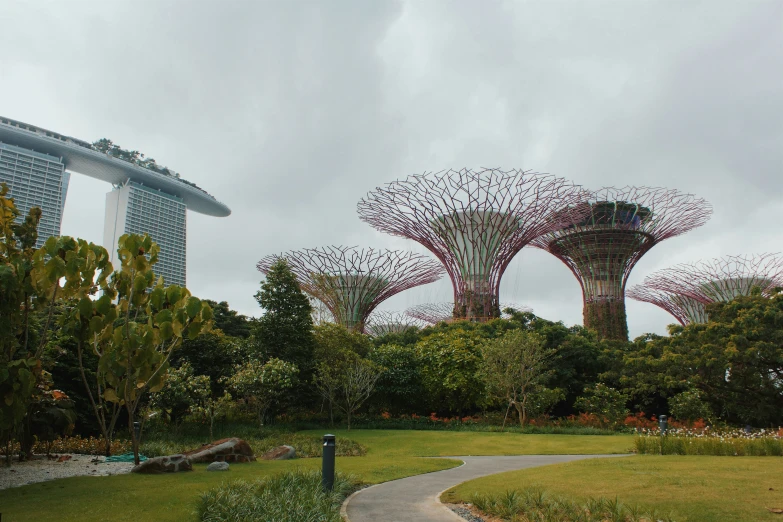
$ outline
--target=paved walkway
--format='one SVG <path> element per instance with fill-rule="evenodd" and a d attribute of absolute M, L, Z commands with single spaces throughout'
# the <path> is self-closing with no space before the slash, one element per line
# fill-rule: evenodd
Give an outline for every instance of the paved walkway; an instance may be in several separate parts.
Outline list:
<path fill-rule="evenodd" d="M 409 477 L 384 483 L 361 490 L 350 497 L 344 506 L 349 522 L 404 522 L 421 521 L 450 522 L 465 521 L 438 501 L 439 494 L 447 489 L 468 480 L 501 472 L 590 458 L 616 456 L 621 455 L 531 455 L 527 456 L 464 456 L 446 457 L 464 461 L 464 465 L 446 470 Z"/>

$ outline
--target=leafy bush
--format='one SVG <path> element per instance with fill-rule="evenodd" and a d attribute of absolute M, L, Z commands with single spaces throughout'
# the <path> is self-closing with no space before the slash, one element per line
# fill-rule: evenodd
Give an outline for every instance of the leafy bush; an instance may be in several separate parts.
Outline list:
<path fill-rule="evenodd" d="M 673 416 L 679 419 L 689 420 L 706 419 L 712 419 L 713 415 L 709 405 L 703 399 L 702 394 L 698 390 L 692 389 L 680 393 L 668 399 L 669 408 Z"/>
<path fill-rule="evenodd" d="M 663 437 L 658 430 L 643 431 L 636 437 L 634 442 L 637 453 L 642 454 L 731 456 L 783 456 L 783 440 L 779 433 L 764 430 L 748 433 L 742 430 L 721 431 L 678 429 L 669 429 Z"/>
<path fill-rule="evenodd" d="M 620 391 L 601 383 L 597 383 L 594 387 L 585 389 L 585 394 L 577 399 L 575 406 L 579 411 L 596 416 L 601 419 L 605 427 L 618 425 L 628 416 L 629 412 L 626 406 L 628 397 Z"/>
<path fill-rule="evenodd" d="M 224 484 L 202 494 L 196 510 L 198 519 L 203 522 L 244 522 L 249 521 L 268 522 L 341 522 L 340 507 L 343 500 L 354 488 L 354 482 L 348 477 L 337 473 L 333 491 L 327 494 L 321 489 L 321 472 L 296 470 L 254 482 L 240 481 Z"/>
<path fill-rule="evenodd" d="M 616 499 L 612 500 L 604 498 L 592 499 L 585 502 L 577 502 L 567 498 L 554 496 L 538 489 L 527 489 L 523 490 L 511 490 L 502 494 L 476 495 L 470 499 L 473 505 L 482 512 L 502 520 L 550 522 L 673 522 L 672 516 L 659 514 L 654 511 L 648 511 L 638 506 L 630 506 L 622 504 Z"/>

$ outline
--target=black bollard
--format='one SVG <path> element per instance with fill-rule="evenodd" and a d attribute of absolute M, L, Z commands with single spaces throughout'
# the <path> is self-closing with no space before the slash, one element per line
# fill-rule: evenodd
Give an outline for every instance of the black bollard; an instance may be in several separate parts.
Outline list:
<path fill-rule="evenodd" d="M 665 435 L 666 434 L 668 421 L 666 415 L 661 415 L 659 418 L 659 427 L 661 435 Z"/>
<path fill-rule="evenodd" d="M 325 491 L 329 492 L 333 490 L 335 471 L 335 436 L 331 434 L 327 434 L 323 436 L 322 478 L 322 486 Z"/>

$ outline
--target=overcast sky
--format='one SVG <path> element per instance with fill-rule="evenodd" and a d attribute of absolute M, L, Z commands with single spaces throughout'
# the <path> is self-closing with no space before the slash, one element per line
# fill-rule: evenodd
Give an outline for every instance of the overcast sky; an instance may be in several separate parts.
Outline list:
<path fill-rule="evenodd" d="M 708 199 L 716 211 L 704 227 L 657 245 L 636 265 L 628 284 L 671 264 L 730 254 L 783 251 L 783 1 L 435 1 L 323 1 L 1 0 L 0 5 L 0 115 L 91 141 L 106 137 L 126 148 L 139 150 L 198 184 L 233 209 L 230 218 L 215 218 L 188 212 L 187 285 L 196 296 L 226 301 L 245 315 L 261 313 L 253 297 L 261 279 L 254 264 L 267 253 L 332 244 L 398 248 L 427 253 L 418 243 L 381 234 L 357 219 L 356 203 L 369 189 L 414 173 L 464 167 L 525 168 L 565 177 L 587 187 L 639 185 L 672 187 Z M 525 247 L 510 265 L 501 284 L 501 300 L 531 306 L 538 315 L 570 324 L 581 323 L 581 288 L 561 261 L 544 252 Z M 71 179 L 61 232 L 101 243 L 106 183 L 75 174 Z M 673 318 L 653 305 L 628 301 L 630 335 L 664 331 Z M 393 311 L 423 302 L 451 300 L 449 280 L 404 292 L 380 306 Z"/>

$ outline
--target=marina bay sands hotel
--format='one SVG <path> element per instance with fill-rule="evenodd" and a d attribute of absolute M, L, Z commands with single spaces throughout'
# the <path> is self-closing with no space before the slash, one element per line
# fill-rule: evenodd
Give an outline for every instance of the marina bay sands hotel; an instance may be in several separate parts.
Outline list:
<path fill-rule="evenodd" d="M 187 210 L 218 217 L 230 216 L 230 209 L 198 186 L 179 177 L 177 173 L 150 163 L 144 166 L 124 160 L 97 149 L 90 143 L 0 116 L 0 183 L 6 183 L 17 206 L 25 216 L 31 207 L 41 207 L 42 215 L 39 230 L 39 247 L 49 236 L 59 236 L 63 211 L 71 172 L 85 175 L 111 183 L 114 188 L 106 195 L 103 246 L 109 251 L 116 266 L 118 262 L 116 250 L 119 237 L 126 233 L 149 234 L 160 246 L 159 262 L 155 268 L 156 274 L 163 275 L 166 284 L 186 285 L 186 232 Z"/>

